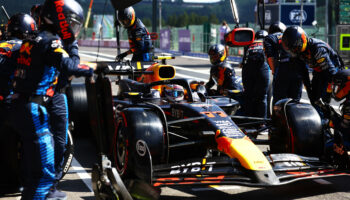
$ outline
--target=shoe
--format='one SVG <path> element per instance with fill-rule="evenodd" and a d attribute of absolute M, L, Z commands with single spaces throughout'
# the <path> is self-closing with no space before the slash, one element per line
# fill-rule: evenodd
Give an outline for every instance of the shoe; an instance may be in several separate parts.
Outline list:
<path fill-rule="evenodd" d="M 47 196 L 46 200 L 66 200 L 67 198 L 67 196 L 65 192 L 60 191 L 56 189 L 51 189 L 53 190 L 50 190 Z"/>

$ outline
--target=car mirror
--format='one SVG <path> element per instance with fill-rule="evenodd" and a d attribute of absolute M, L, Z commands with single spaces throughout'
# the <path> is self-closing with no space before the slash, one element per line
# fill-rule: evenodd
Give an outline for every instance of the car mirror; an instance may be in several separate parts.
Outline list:
<path fill-rule="evenodd" d="M 253 29 L 244 27 L 242 28 L 236 28 L 231 31 L 225 35 L 225 43 L 230 47 L 237 47 L 246 46 L 250 44 L 254 41 L 254 38 L 255 34 Z"/>

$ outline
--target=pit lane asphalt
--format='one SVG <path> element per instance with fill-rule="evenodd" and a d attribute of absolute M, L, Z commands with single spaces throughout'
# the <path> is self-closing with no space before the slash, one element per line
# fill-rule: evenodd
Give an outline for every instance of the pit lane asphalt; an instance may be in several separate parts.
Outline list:
<path fill-rule="evenodd" d="M 255 188 L 239 186 L 228 186 L 194 187 L 187 186 L 181 187 L 168 187 L 162 188 L 161 199 L 168 200 L 173 200 L 184 199 L 189 200 L 200 199 L 207 200 L 212 199 L 229 200 L 237 199 L 241 200 L 262 199 L 277 200 L 284 199 L 331 200 L 335 199 L 340 200 L 350 200 L 350 185 L 349 183 L 350 177 L 333 177 L 335 178 L 308 180 L 298 182 L 283 186 L 267 188 Z M 83 133 L 78 136 L 74 135 L 75 153 L 73 163 L 68 173 L 60 183 L 59 188 L 67 193 L 68 199 L 75 200 L 81 199 L 88 200 L 95 199 L 91 187 L 91 172 L 93 164 L 97 161 L 97 152 L 93 141 L 89 135 Z M 192 78 L 197 78 L 204 81 L 208 81 L 210 64 L 208 59 L 196 58 L 192 57 L 180 56 L 172 60 L 168 60 L 167 63 L 176 66 L 177 77 Z M 81 60 L 92 61 L 96 61 L 97 48 L 93 47 L 80 47 Z M 100 48 L 99 61 L 103 60 L 108 61 L 114 60 L 116 53 L 116 49 L 106 48 Z M 0 197 L 0 200 L 14 200 L 20 199 L 19 194 L 11 194 L 10 196 Z M 235 67 L 237 75 L 241 75 L 241 69 Z M 303 99 L 307 101 L 307 97 L 305 92 L 303 92 Z M 84 79 L 77 79 L 73 81 L 81 82 Z M 237 62 L 232 64 L 237 67 Z M 260 148 L 267 148 L 263 146 Z"/>

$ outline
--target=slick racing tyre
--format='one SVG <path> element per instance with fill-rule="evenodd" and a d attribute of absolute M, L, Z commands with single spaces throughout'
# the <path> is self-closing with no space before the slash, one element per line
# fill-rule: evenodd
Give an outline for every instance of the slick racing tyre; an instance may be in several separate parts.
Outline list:
<path fill-rule="evenodd" d="M 272 153 L 294 153 L 299 154 L 305 156 L 318 156 L 322 154 L 323 141 L 322 132 L 322 128 L 321 119 L 319 115 L 312 105 L 294 102 L 290 99 L 283 99 L 277 102 L 276 101 L 274 112 L 272 118 L 274 126 L 269 133 L 269 137 L 271 142 L 270 147 Z"/>
<path fill-rule="evenodd" d="M 66 93 L 68 101 L 69 115 L 69 119 L 73 122 L 73 126 L 72 133 L 75 135 L 84 135 L 90 131 L 89 120 L 87 95 L 86 88 L 84 83 L 72 83 L 70 87 L 67 88 Z"/>
<path fill-rule="evenodd" d="M 117 170 L 121 177 L 125 178 L 135 174 L 133 171 L 137 167 L 134 160 L 137 154 L 142 156 L 144 152 L 138 148 L 140 144 L 147 144 L 152 156 L 152 163 L 159 163 L 165 160 L 167 155 L 167 145 L 162 122 L 155 112 L 151 111 L 150 109 L 140 108 L 129 108 L 123 110 L 117 117 L 117 124 L 115 134 L 112 143 L 112 149 L 113 165 Z"/>
<path fill-rule="evenodd" d="M 74 147 L 73 138 L 69 130 L 68 132 L 68 140 L 66 146 L 66 151 L 64 155 L 64 159 L 63 166 L 62 175 L 61 179 L 66 175 L 69 170 L 69 169 L 71 165 L 74 153 Z"/>

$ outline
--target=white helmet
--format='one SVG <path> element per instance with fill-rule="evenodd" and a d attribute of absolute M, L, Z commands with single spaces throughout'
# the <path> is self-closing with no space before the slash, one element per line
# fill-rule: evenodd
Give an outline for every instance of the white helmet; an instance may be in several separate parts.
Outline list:
<path fill-rule="evenodd" d="M 170 84 L 165 86 L 163 92 L 166 98 L 171 101 L 180 101 L 184 99 L 184 88 L 182 86 L 174 84 Z"/>

